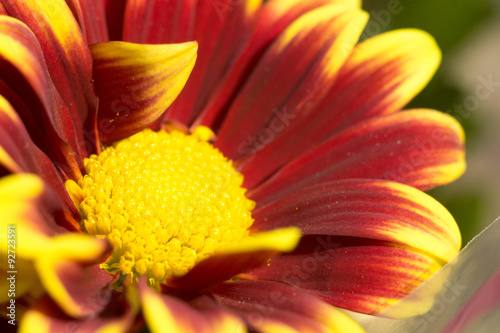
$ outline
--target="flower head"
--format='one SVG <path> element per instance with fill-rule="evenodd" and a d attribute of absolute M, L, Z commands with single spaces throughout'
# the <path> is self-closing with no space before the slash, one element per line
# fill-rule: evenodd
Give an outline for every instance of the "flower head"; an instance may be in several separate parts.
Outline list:
<path fill-rule="evenodd" d="M 148 326 L 152 331 L 183 332 L 275 331 L 280 330 L 323 332 L 360 330 L 356 323 L 333 306 L 374 315 L 398 301 L 450 260 L 460 250 L 460 234 L 453 219 L 443 206 L 421 191 L 453 181 L 464 171 L 463 130 L 453 118 L 434 110 L 401 110 L 425 85 L 439 64 L 440 53 L 431 36 L 416 30 L 398 30 L 357 43 L 367 18 L 356 0 L 272 1 L 170 1 L 0 0 L 0 12 L 0 160 L 4 177 L 0 179 L 0 208 L 3 230 L 14 230 L 17 275 L 15 295 L 23 331 L 101 330 L 132 331 Z M 9 238 L 2 238 L 3 266 L 7 263 Z M 2 303 L 11 301 L 2 293 Z"/>

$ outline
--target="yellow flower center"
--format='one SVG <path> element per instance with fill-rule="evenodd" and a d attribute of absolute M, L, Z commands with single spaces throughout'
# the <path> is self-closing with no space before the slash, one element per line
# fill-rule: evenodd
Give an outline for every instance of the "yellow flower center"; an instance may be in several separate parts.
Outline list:
<path fill-rule="evenodd" d="M 243 176 L 236 171 L 230 161 L 207 141 L 213 134 L 207 127 L 198 127 L 191 136 L 176 131 L 172 132 L 144 130 L 107 148 L 97 156 L 93 155 L 84 161 L 86 173 L 77 183 L 68 180 L 66 187 L 82 216 L 82 225 L 89 234 L 108 239 L 113 247 L 113 253 L 101 267 L 111 274 L 121 273 L 121 277 L 130 276 L 135 283 L 139 276 L 146 275 L 151 285 L 161 282 L 170 274 L 184 274 L 198 262 L 214 253 L 218 249 L 237 242 L 248 235 L 248 229 L 252 223 L 251 211 L 255 204 L 244 196 L 246 191 L 242 186 Z"/>

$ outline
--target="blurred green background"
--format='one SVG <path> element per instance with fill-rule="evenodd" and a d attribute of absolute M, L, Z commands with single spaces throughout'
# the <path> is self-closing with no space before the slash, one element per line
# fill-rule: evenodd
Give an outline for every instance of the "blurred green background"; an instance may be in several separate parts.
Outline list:
<path fill-rule="evenodd" d="M 495 120 L 499 120 L 500 109 L 497 102 L 500 98 L 500 88 L 492 93 L 491 98 L 481 102 L 477 108 L 465 119 L 453 111 L 454 105 L 461 105 L 468 96 L 473 96 L 479 75 L 485 78 L 492 74 L 494 82 L 500 82 L 499 65 L 500 61 L 500 29 L 499 0 L 364 0 L 363 9 L 370 13 L 370 20 L 364 34 L 370 36 L 384 31 L 402 28 L 418 28 L 429 32 L 436 40 L 443 53 L 442 65 L 431 82 L 407 107 L 432 108 L 449 113 L 458 119 L 466 131 L 466 147 L 468 169 L 460 179 L 449 185 L 428 192 L 444 205 L 452 213 L 460 227 L 464 245 L 489 224 L 500 214 L 496 199 L 500 193 L 496 190 L 500 185 L 495 178 L 500 178 L 495 171 L 500 152 L 494 142 L 500 143 L 500 136 L 495 126 Z"/>

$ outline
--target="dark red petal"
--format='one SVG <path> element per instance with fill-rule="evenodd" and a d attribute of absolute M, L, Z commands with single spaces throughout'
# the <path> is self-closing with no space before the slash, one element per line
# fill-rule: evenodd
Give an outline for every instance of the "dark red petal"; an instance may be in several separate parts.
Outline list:
<path fill-rule="evenodd" d="M 109 41 L 119 41 L 123 40 L 123 29 L 124 23 L 125 9 L 127 5 L 127 1 L 121 0 L 103 0 L 105 8 L 106 16 L 107 27 L 109 35 Z"/>
<path fill-rule="evenodd" d="M 285 30 L 270 48 L 259 63 L 233 103 L 220 129 L 215 145 L 229 158 L 234 160 L 253 151 L 259 150 L 287 128 L 292 121 L 299 121 L 315 108 L 328 91 L 335 79 L 338 70 L 343 64 L 362 31 L 368 16 L 363 12 L 336 5 L 323 7 L 312 11 L 299 18 Z"/>
<path fill-rule="evenodd" d="M 424 190 L 448 183 L 461 175 L 465 168 L 463 131 L 459 123 L 453 118 L 440 112 L 429 110 L 411 110 L 390 115 L 372 118 L 345 130 L 292 161 L 261 185 L 248 193 L 250 198 L 261 205 L 287 195 L 307 186 L 338 179 L 358 178 L 394 180 Z"/>
<path fill-rule="evenodd" d="M 106 16 L 104 3 L 103 1 L 87 0 L 65 0 L 79 23 L 84 36 L 88 44 L 90 44 L 108 41 L 108 33 L 106 21 Z"/>
<path fill-rule="evenodd" d="M 277 332 L 283 329 L 286 333 L 293 329 L 293 332 L 364 332 L 361 328 L 350 318 L 342 312 L 297 288 L 281 283 L 261 281 L 242 281 L 225 283 L 214 288 L 211 291 L 217 301 L 239 315 L 247 321 L 252 328 L 265 332 Z"/>
<path fill-rule="evenodd" d="M 185 42 L 193 40 L 197 0 L 128 0 L 126 7 L 124 25 L 123 40 L 128 42 L 146 44 L 155 44 L 178 43 Z"/>
<path fill-rule="evenodd" d="M 248 150 L 250 154 L 238 162 L 240 171 L 246 174 L 245 180 L 248 187 L 253 187 L 269 176 L 300 153 L 304 152 L 343 129 L 370 117 L 396 112 L 411 100 L 428 82 L 439 64 L 440 52 L 434 40 L 427 34 L 419 30 L 407 29 L 386 33 L 370 39 L 357 45 L 340 71 L 335 82 L 322 102 L 304 118 L 285 118 L 290 115 L 290 110 L 282 116 L 289 121 L 279 133 L 275 133 L 261 149 Z"/>

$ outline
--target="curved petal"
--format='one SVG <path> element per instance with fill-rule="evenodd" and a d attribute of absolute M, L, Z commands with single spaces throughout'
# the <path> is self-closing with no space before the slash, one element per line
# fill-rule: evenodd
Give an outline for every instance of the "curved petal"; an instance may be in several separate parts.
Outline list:
<path fill-rule="evenodd" d="M 288 285 L 280 283 L 263 281 L 241 281 L 224 283 L 210 290 L 217 301 L 242 317 L 255 329 L 261 332 L 343 332 L 362 333 L 363 329 L 352 319 L 342 312 L 316 298 Z"/>
<path fill-rule="evenodd" d="M 131 293 L 126 292 L 127 300 L 124 299 L 125 293 L 121 294 L 115 294 L 110 302 L 111 304 L 106 311 L 95 317 L 90 320 L 86 318 L 78 320 L 70 317 L 60 310 L 57 304 L 52 301 L 49 297 L 45 297 L 40 300 L 24 314 L 20 323 L 19 332 L 24 333 L 38 332 L 42 333 L 61 332 L 79 332 L 84 333 L 102 332 L 117 333 L 126 332 L 130 330 L 139 311 L 139 306 L 138 302 L 128 295 Z"/>
<path fill-rule="evenodd" d="M 237 244 L 224 249 L 202 261 L 183 276 L 167 278 L 166 284 L 171 287 L 188 290 L 199 290 L 206 289 L 231 278 L 237 274 L 247 271 L 265 263 L 272 257 L 281 252 L 288 252 L 294 249 L 298 242 L 300 237 L 300 233 L 297 228 L 285 228 L 263 233 L 258 233 Z"/>
<path fill-rule="evenodd" d="M 464 150 L 464 134 L 460 124 L 450 116 L 433 110 L 411 110 L 384 116 L 376 117 L 360 123 L 345 130 L 292 161 L 260 186 L 250 191 L 249 198 L 261 205 L 285 196 L 306 186 L 333 180 L 354 178 L 394 180 L 424 190 L 445 184 L 459 177 L 465 169 Z"/>
<path fill-rule="evenodd" d="M 0 165 L 3 165 L 9 171 L 15 173 L 27 172 L 34 173 L 40 176 L 64 201 L 67 209 L 75 218 L 79 215 L 64 186 L 63 180 L 50 159 L 34 145 L 22 122 L 7 101 L 0 95 Z"/>
<path fill-rule="evenodd" d="M 238 317 L 220 308 L 208 297 L 202 296 L 190 301 L 189 303 L 173 296 L 163 295 L 152 289 L 147 286 L 143 278 L 139 283 L 138 288 L 144 314 L 148 327 L 153 332 L 190 333 L 210 333 L 214 332 L 229 333 L 246 332 L 245 326 Z"/>
<path fill-rule="evenodd" d="M 156 44 L 179 43 L 193 40 L 197 0 L 176 0 L 172 1 L 158 0 L 128 0 L 126 6 L 124 24 L 123 40 L 128 42 L 146 44 Z"/>
<path fill-rule="evenodd" d="M 77 128 L 81 128 L 81 124 L 87 123 L 91 124 L 95 122 L 95 114 L 97 110 L 97 100 L 92 83 L 92 61 L 88 47 L 77 23 L 65 1 L 61 0 L 48 0 L 44 1 L 30 0 L 23 1 L 11 0 L 1 0 L 10 15 L 24 22 L 32 31 L 40 44 L 49 72 L 54 84 L 65 103 Z M 93 141 L 92 136 L 86 139 Z"/>
<path fill-rule="evenodd" d="M 389 307 L 405 296 L 439 270 L 444 263 L 436 258 L 389 242 L 364 239 L 353 237 L 340 237 L 316 235 L 303 236 L 301 243 L 293 253 L 274 258 L 270 261 L 268 266 L 262 266 L 249 273 L 261 279 L 279 281 L 291 284 L 319 297 L 334 306 L 362 313 L 375 314 Z"/>
<path fill-rule="evenodd" d="M 107 305 L 111 296 L 111 290 L 107 287 L 114 277 L 107 273 L 98 266 L 103 262 L 112 249 L 107 241 L 89 236 L 75 233 L 71 233 L 51 238 L 43 252 L 35 261 L 35 265 L 42 284 L 52 298 L 67 315 L 74 317 L 83 317 L 101 312 Z"/>
<path fill-rule="evenodd" d="M 0 52 L 2 67 L 0 78 L 3 82 L 0 87 L 0 92 L 13 104 L 28 128 L 32 138 L 41 148 L 55 160 L 66 166 L 63 170 L 70 176 L 76 177 L 80 175 L 78 164 L 79 159 L 75 154 L 81 155 L 86 147 L 81 147 L 83 140 L 81 122 L 75 122 L 55 88 L 49 75 L 39 43 L 28 27 L 18 20 L 7 16 L 0 16 Z"/>
<path fill-rule="evenodd" d="M 451 260 L 461 249 L 461 236 L 457 225 L 450 213 L 432 197 L 409 186 L 393 182 L 382 181 L 349 179 L 320 184 L 300 190 L 287 197 L 255 210 L 252 214 L 255 220 L 253 227 L 260 230 L 269 230 L 292 226 L 299 227 L 304 235 L 324 235 L 352 237 L 385 241 L 419 252 L 423 252 L 444 262 Z"/>
<path fill-rule="evenodd" d="M 94 62 L 95 84 L 99 97 L 99 106 L 98 121 L 100 138 L 104 143 L 108 143 L 125 138 L 146 128 L 155 122 L 179 94 L 187 80 L 196 60 L 197 43 L 191 42 L 182 44 L 162 45 L 145 45 L 122 42 L 108 42 L 90 46 Z"/>
<path fill-rule="evenodd" d="M 240 171 L 246 174 L 245 180 L 248 187 L 253 187 L 270 176 L 278 169 L 299 154 L 304 152 L 341 130 L 370 117 L 397 112 L 411 100 L 427 83 L 438 67 L 441 57 L 440 52 L 433 38 L 424 32 L 412 29 L 404 29 L 385 33 L 367 40 L 356 46 L 337 76 L 336 80 L 323 101 L 303 119 L 294 119 L 286 130 L 274 136 L 272 141 L 261 150 L 251 151 L 251 155 L 238 162 Z"/>
<path fill-rule="evenodd" d="M 91 44 L 103 42 L 108 42 L 108 31 L 106 21 L 106 16 L 104 3 L 103 1 L 83 0 L 66 0 L 66 2 L 79 22 L 83 34 L 86 40 L 87 44 Z"/>
<path fill-rule="evenodd" d="M 271 44 L 288 26 L 302 15 L 322 6 L 334 4 L 341 4 L 352 8 L 360 6 L 360 0 L 311 0 L 307 1 L 297 0 L 273 0 L 266 2 L 255 15 L 255 21 L 244 41 L 239 37 L 238 42 L 241 46 L 231 63 L 218 77 L 218 82 L 209 87 L 210 91 L 207 101 L 201 101 L 205 104 L 199 104 L 204 110 L 196 110 L 199 115 L 193 126 L 202 125 L 217 129 L 220 125 L 235 94 L 245 81 L 245 77 L 250 73 Z M 224 9 L 232 9 L 232 6 L 225 6 Z"/>
<path fill-rule="evenodd" d="M 291 123 L 298 122 L 310 112 L 325 95 L 358 38 L 368 18 L 367 14 L 358 10 L 350 10 L 343 6 L 334 5 L 319 8 L 302 16 L 282 33 L 255 68 L 252 75 L 233 102 L 219 132 L 215 145 L 229 158 L 233 160 L 261 149 L 287 130 Z"/>

